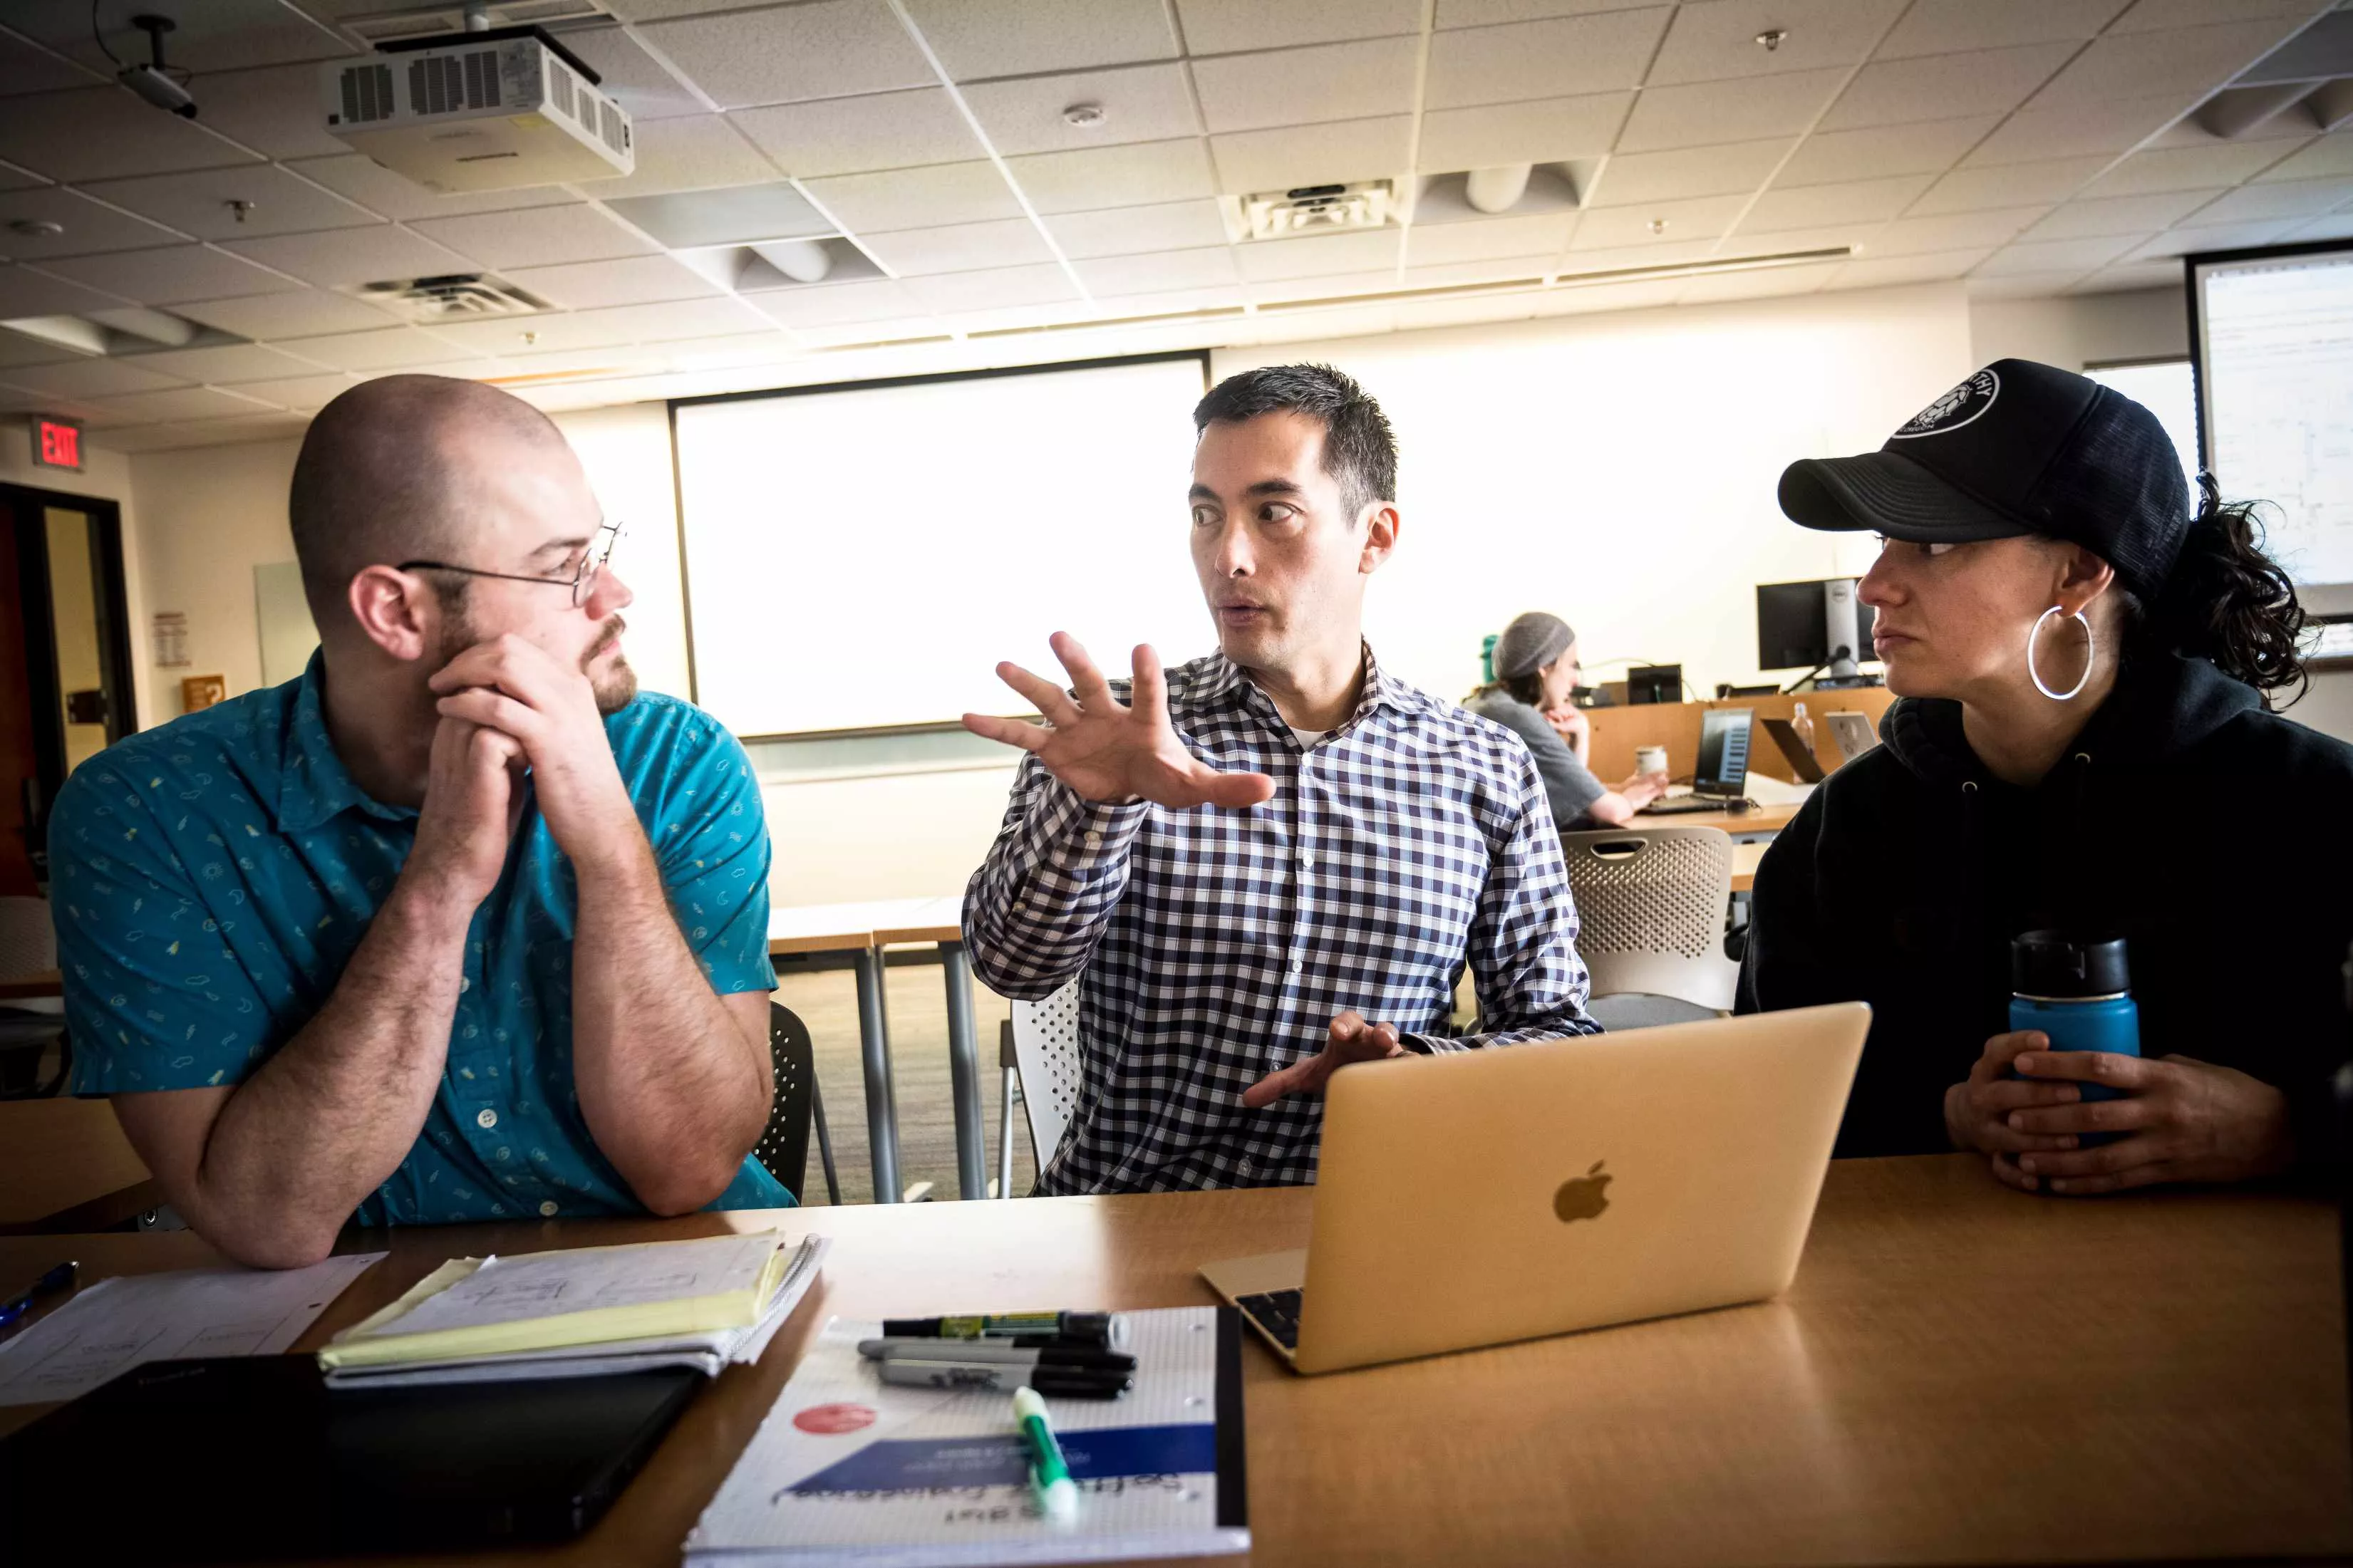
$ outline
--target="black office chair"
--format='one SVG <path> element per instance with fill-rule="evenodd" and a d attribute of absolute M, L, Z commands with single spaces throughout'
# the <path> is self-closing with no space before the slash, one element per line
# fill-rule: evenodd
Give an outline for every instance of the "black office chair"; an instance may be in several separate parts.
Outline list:
<path fill-rule="evenodd" d="M 806 1025 L 790 1010 L 772 1001 L 770 1037 L 776 1085 L 771 1115 L 754 1151 L 762 1164 L 800 1201 L 806 1177 L 809 1132 L 814 1125 L 829 1204 L 841 1204 L 836 1167 L 815 1069 L 813 1046 Z"/>

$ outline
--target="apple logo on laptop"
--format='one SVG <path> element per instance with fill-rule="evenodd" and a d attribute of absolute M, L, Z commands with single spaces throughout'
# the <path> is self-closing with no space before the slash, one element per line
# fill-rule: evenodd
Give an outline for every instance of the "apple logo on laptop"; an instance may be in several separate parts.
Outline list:
<path fill-rule="evenodd" d="M 1613 1178 L 1601 1173 L 1605 1161 L 1596 1161 L 1585 1176 L 1564 1182 L 1555 1194 L 1553 1205 L 1557 1217 L 1565 1223 L 1598 1217 L 1609 1205 L 1605 1189 Z"/>

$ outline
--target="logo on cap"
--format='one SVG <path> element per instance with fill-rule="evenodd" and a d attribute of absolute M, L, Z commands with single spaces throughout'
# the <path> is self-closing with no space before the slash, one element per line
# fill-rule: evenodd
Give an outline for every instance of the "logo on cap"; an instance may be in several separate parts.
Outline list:
<path fill-rule="evenodd" d="M 1934 401 L 1893 435 L 1892 439 L 1908 439 L 1946 433 L 1968 424 L 1981 416 L 1992 405 L 2000 390 L 2000 380 L 1993 369 L 1982 369 Z"/>

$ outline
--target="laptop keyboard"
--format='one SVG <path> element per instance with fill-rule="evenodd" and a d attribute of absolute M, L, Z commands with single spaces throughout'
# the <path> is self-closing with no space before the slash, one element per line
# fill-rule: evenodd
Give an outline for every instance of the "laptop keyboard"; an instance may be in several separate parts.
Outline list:
<path fill-rule="evenodd" d="M 1299 1289 L 1237 1296 L 1235 1304 L 1276 1342 L 1287 1350 L 1296 1352 L 1303 1293 Z"/>

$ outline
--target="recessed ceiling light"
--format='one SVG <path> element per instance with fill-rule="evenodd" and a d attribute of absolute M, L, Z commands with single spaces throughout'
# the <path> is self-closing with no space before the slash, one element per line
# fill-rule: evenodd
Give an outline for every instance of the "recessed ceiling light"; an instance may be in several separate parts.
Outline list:
<path fill-rule="evenodd" d="M 1064 110 L 1062 115 L 1065 123 L 1075 128 L 1092 129 L 1102 126 L 1107 121 L 1107 112 L 1100 102 L 1088 101 L 1072 104 Z"/>
<path fill-rule="evenodd" d="M 60 236 L 65 232 L 62 224 L 51 220 L 18 219 L 8 224 L 10 232 L 23 237 L 52 237 Z"/>

